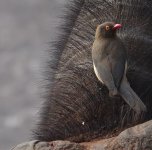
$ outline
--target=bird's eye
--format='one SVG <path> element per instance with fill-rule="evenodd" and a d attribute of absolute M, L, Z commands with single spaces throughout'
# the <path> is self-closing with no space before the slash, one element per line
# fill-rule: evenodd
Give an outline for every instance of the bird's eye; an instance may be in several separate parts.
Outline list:
<path fill-rule="evenodd" d="M 110 28 L 111 27 L 107 26 L 104 28 L 108 31 Z"/>

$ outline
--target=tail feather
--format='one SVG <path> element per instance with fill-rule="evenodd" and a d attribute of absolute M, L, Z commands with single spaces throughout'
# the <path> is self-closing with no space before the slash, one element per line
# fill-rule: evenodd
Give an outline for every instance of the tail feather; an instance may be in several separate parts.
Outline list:
<path fill-rule="evenodd" d="M 120 88 L 119 90 L 120 94 L 125 101 L 132 109 L 138 113 L 145 112 L 147 111 L 147 109 L 145 105 L 133 90 L 130 86 L 130 85 L 127 80 L 126 77 L 124 77 L 121 83 Z"/>

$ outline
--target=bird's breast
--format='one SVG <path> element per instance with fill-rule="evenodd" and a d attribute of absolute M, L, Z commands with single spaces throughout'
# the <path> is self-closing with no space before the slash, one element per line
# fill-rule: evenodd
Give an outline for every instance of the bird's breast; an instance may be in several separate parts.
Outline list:
<path fill-rule="evenodd" d="M 100 75 L 99 74 L 97 69 L 94 63 L 93 62 L 94 71 L 99 81 L 103 83 L 104 85 L 104 83 Z"/>

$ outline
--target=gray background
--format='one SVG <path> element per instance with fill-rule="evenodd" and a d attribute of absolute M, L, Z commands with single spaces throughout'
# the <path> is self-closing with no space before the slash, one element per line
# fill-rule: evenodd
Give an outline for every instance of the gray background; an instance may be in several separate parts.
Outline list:
<path fill-rule="evenodd" d="M 43 78 L 42 73 L 45 69 L 46 64 L 45 63 L 48 58 L 47 50 L 49 49 L 49 42 L 53 39 L 56 32 L 55 27 L 60 24 L 60 20 L 58 18 L 62 13 L 64 6 L 65 0 L 0 0 L 0 150 L 8 150 L 13 146 L 22 142 L 29 140 L 31 133 L 30 129 L 32 129 L 37 118 L 37 113 L 41 105 L 42 98 L 40 98 L 43 91 L 40 85 Z"/>

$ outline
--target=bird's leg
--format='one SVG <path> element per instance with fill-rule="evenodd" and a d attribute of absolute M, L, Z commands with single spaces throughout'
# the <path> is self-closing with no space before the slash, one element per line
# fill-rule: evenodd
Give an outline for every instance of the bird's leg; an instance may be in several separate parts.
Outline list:
<path fill-rule="evenodd" d="M 109 90 L 109 97 L 113 97 L 111 98 L 118 96 L 118 92 L 117 88 L 112 89 L 114 90 Z"/>

